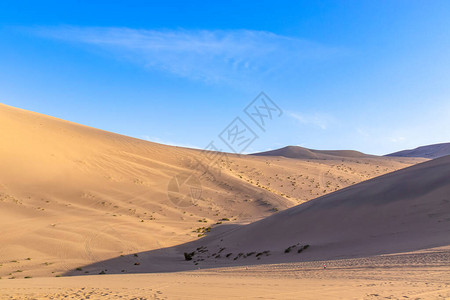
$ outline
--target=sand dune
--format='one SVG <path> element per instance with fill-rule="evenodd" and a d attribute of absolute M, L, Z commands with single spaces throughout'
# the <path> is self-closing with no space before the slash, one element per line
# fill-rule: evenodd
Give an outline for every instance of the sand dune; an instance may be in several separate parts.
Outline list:
<path fill-rule="evenodd" d="M 423 146 L 409 150 L 405 150 L 393 153 L 387 155 L 385 156 L 398 157 L 419 157 L 432 159 L 450 155 L 450 143 L 442 143 L 438 144 Z"/>
<path fill-rule="evenodd" d="M 318 150 L 305 148 L 297 146 L 288 146 L 279 149 L 251 154 L 257 156 L 278 156 L 290 158 L 301 159 L 321 159 L 323 160 L 328 159 L 351 158 L 364 158 L 375 157 L 358 151 L 350 150 Z"/>
<path fill-rule="evenodd" d="M 196 228 L 223 218 L 236 219 L 242 212 L 260 217 L 270 214 L 272 206 L 283 209 L 293 205 L 288 199 L 262 191 L 258 187 L 212 168 L 207 171 L 194 169 L 194 174 L 201 175 L 201 197 L 197 199 L 188 198 L 185 203 L 175 203 L 168 196 L 168 183 L 176 176 L 186 173 L 192 174 L 192 164 L 202 156 L 200 151 L 162 145 L 131 138 L 6 106 L 0 106 L 0 136 L 3 142 L 0 147 L 0 198 L 1 212 L 0 273 L 4 276 L 15 270 L 23 270 L 19 276 L 54 274 L 86 263 L 130 253 L 174 245 L 197 237 Z M 251 202 L 245 202 L 233 195 L 236 190 L 244 197 L 268 194 L 265 198 L 266 206 Z"/>
<path fill-rule="evenodd" d="M 16 278 L 59 275 L 78 267 L 124 255 L 127 260 L 130 254 L 168 247 L 195 240 L 207 232 L 218 222 L 240 224 L 251 222 L 350 185 L 424 161 L 424 159 L 379 157 L 338 157 L 322 160 L 291 159 L 282 157 L 268 157 L 228 155 L 206 170 L 198 167 L 198 161 L 205 160 L 203 151 L 162 145 L 115 134 L 32 112 L 0 105 L 0 233 L 0 276 L 4 278 Z M 181 186 L 179 191 L 169 188 L 174 181 L 180 182 L 186 173 L 200 182 L 200 195 L 192 198 L 192 193 L 199 190 L 195 183 Z"/>
<path fill-rule="evenodd" d="M 415 165 L 428 160 L 420 158 L 370 156 L 350 151 L 322 151 L 294 148 L 293 154 L 305 152 L 305 156 L 293 155 L 228 155 L 206 170 L 198 165 L 205 155 L 202 151 L 158 144 L 127 137 L 7 106 L 0 106 L 0 295 L 4 299 L 92 298 L 131 298 L 154 299 L 209 298 L 286 299 L 330 299 L 354 297 L 375 299 L 448 297 L 450 283 L 444 279 L 448 272 L 449 248 L 407 254 L 325 261 L 320 260 L 348 257 L 357 257 L 444 245 L 449 243 L 449 157 Z M 131 274 L 181 270 L 188 272 L 157 274 Z M 62 275 L 90 275 L 65 278 L 54 278 Z M 186 260 L 184 255 L 193 253 L 192 260 Z M 200 197 L 191 196 L 200 189 Z M 174 182 L 187 184 L 173 187 Z M 329 266 L 324 272 L 322 264 Z"/>

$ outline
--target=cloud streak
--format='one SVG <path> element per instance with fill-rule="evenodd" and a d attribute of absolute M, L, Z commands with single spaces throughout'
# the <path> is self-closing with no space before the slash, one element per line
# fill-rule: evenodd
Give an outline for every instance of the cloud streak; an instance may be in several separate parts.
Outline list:
<path fill-rule="evenodd" d="M 323 113 L 299 114 L 301 113 L 299 113 L 290 112 L 287 114 L 302 124 L 311 126 L 318 127 L 323 130 L 326 130 L 329 126 L 330 124 L 335 123 L 335 120 L 331 115 Z"/>
<path fill-rule="evenodd" d="M 238 81 L 246 79 L 260 79 L 271 75 L 278 71 L 294 70 L 304 63 L 313 60 L 324 60 L 342 51 L 336 48 L 328 47 L 310 41 L 279 35 L 267 31 L 235 30 L 145 30 L 126 28 L 108 28 L 63 26 L 61 27 L 40 27 L 31 29 L 32 33 L 41 37 L 92 46 L 114 54 L 150 69 L 169 73 L 181 77 L 209 82 L 228 81 Z"/>

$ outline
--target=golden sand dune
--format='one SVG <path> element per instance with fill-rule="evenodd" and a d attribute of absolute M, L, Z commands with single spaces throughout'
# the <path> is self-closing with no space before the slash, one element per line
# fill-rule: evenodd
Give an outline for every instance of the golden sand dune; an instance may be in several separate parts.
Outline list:
<path fill-rule="evenodd" d="M 0 256 L 0 276 L 4 278 L 21 278 L 31 276 L 55 276 L 76 268 L 123 255 L 126 259 L 131 254 L 168 247 L 195 240 L 210 230 L 217 222 L 242 224 L 257 220 L 293 206 L 364 180 L 403 168 L 425 160 L 405 158 L 338 156 L 325 160 L 290 159 L 283 157 L 228 155 L 219 159 L 207 169 L 199 167 L 198 162 L 205 161 L 205 153 L 199 150 L 161 145 L 108 132 L 4 105 L 0 105 Z"/>

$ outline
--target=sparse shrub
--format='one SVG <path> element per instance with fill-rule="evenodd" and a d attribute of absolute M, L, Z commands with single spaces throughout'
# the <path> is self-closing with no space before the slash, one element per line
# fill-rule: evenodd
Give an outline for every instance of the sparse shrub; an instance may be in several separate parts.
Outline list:
<path fill-rule="evenodd" d="M 193 256 L 195 255 L 195 251 L 190 253 L 185 252 L 184 255 L 185 260 L 188 261 L 192 260 Z"/>
<path fill-rule="evenodd" d="M 203 246 L 199 247 L 195 250 L 201 253 L 207 252 L 207 250 L 208 252 L 207 247 Z"/>
<path fill-rule="evenodd" d="M 306 246 L 305 244 L 302 248 L 301 246 L 297 252 L 300 253 L 304 250 L 310 247 L 309 246 L 307 243 Z"/>

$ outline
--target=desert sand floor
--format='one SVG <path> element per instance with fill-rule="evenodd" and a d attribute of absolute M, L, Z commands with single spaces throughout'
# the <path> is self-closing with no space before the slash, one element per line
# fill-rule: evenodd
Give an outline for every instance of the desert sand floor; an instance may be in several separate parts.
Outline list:
<path fill-rule="evenodd" d="M 81 276 L 54 278 L 54 277 L 8 280 L 0 280 L 0 299 L 165 299 L 450 299 L 450 247 L 434 249 L 401 254 L 377 256 L 365 258 L 269 265 L 201 270 L 187 272 L 152 274 Z M 327 268 L 322 268 L 325 263 Z"/>

